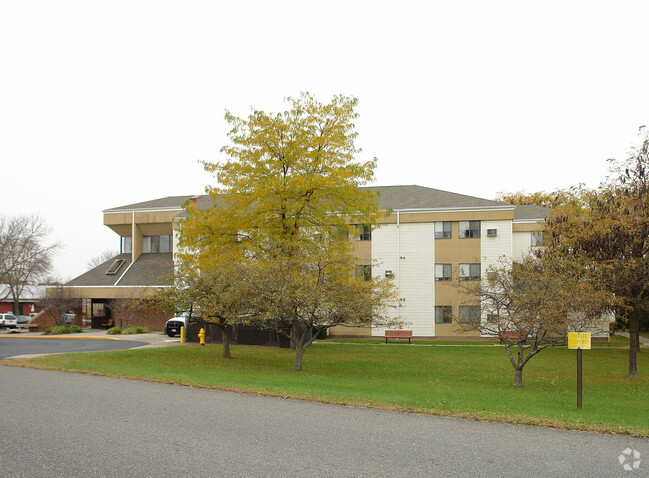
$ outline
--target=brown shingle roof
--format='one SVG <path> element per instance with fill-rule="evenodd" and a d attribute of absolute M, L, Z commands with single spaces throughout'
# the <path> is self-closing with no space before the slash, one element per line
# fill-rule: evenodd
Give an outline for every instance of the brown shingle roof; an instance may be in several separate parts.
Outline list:
<path fill-rule="evenodd" d="M 498 207 L 507 207 L 507 204 L 485 199 L 414 185 L 403 185 L 399 186 L 389 186 L 363 187 L 360 189 L 376 191 L 379 195 L 378 200 L 380 208 L 385 209 L 416 209 L 471 208 Z"/>
<path fill-rule="evenodd" d="M 137 209 L 182 209 L 183 204 L 188 200 L 195 196 L 168 196 L 170 197 L 161 198 L 117 207 L 104 210 L 103 212 L 114 212 Z"/>
<path fill-rule="evenodd" d="M 515 205 L 515 220 L 542 220 L 548 217 L 550 210 L 551 209 L 546 207 L 533 205 Z"/>
<path fill-rule="evenodd" d="M 382 186 L 362 187 L 361 189 L 375 191 L 379 193 L 378 199 L 380 207 L 384 209 L 424 209 L 447 208 L 464 208 L 507 207 L 507 204 L 471 196 L 415 185 L 401 185 L 397 186 Z M 114 212 L 137 209 L 182 209 L 183 204 L 193 197 L 201 208 L 208 207 L 211 201 L 209 195 L 197 195 L 195 196 L 173 196 L 107 209 L 103 212 Z M 183 217 L 185 212 L 181 212 L 178 217 Z"/>
<path fill-rule="evenodd" d="M 376 191 L 378 195 L 379 207 L 383 209 L 423 209 L 468 208 L 508 207 L 508 204 L 480 198 L 414 185 L 403 185 L 399 186 L 383 186 L 363 187 L 359 189 Z M 161 204 L 163 200 L 157 200 L 113 209 L 107 211 L 130 209 L 141 207 L 154 207 Z M 210 207 L 211 200 L 208 195 L 193 196 L 200 208 Z M 182 218 L 187 216 L 184 210 L 175 217 Z M 184 196 L 180 198 L 191 198 Z"/>
<path fill-rule="evenodd" d="M 143 253 L 119 282 L 119 286 L 156 286 L 169 285 L 172 283 L 173 261 L 173 253 Z"/>
<path fill-rule="evenodd" d="M 131 253 L 121 254 L 83 274 L 73 279 L 64 286 L 73 287 L 104 286 L 156 286 L 169 285 L 173 268 L 172 253 L 143 253 L 131 266 Z M 109 275 L 105 273 L 116 258 L 125 260 L 115 275 Z"/>

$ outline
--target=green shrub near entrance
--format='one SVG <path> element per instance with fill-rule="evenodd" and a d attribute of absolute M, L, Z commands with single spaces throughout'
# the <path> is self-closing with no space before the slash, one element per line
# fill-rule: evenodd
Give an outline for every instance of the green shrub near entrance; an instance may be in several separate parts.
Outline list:
<path fill-rule="evenodd" d="M 80 326 L 76 325 L 72 325 L 68 327 L 64 326 L 57 326 L 51 327 L 42 332 L 47 335 L 58 335 L 63 334 L 80 333 L 84 331 Z"/>
<path fill-rule="evenodd" d="M 137 334 L 150 333 L 150 331 L 147 327 L 139 326 L 130 326 L 124 329 L 121 327 L 113 327 L 107 330 L 105 334 L 112 335 L 126 335 Z"/>
<path fill-rule="evenodd" d="M 121 332 L 125 335 L 136 334 L 150 333 L 150 331 L 148 328 L 141 326 L 130 326 Z"/>

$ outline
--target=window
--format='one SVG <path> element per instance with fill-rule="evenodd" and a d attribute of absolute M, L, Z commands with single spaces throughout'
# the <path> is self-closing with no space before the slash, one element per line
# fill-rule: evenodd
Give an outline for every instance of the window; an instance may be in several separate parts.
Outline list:
<path fill-rule="evenodd" d="M 531 235 L 531 243 L 532 247 L 535 247 L 542 246 L 544 242 L 544 232 L 532 232 Z"/>
<path fill-rule="evenodd" d="M 459 266 L 459 274 L 460 280 L 480 280 L 481 276 L 481 263 L 460 263 Z"/>
<path fill-rule="evenodd" d="M 355 271 L 356 278 L 361 279 L 365 280 L 363 281 L 368 281 L 372 279 L 371 265 L 357 265 Z"/>
<path fill-rule="evenodd" d="M 487 314 L 487 323 L 494 325 L 498 323 L 499 319 L 499 315 L 491 313 Z"/>
<path fill-rule="evenodd" d="M 435 281 L 450 281 L 452 278 L 452 264 L 435 264 Z"/>
<path fill-rule="evenodd" d="M 480 221 L 459 221 L 459 238 L 480 238 Z"/>
<path fill-rule="evenodd" d="M 108 275 L 113 275 L 117 273 L 117 272 L 124 263 L 126 261 L 123 259 L 116 259 L 111 265 L 108 270 L 106 270 L 105 274 Z"/>
<path fill-rule="evenodd" d="M 171 252 L 172 248 L 172 236 L 170 235 L 163 235 L 161 236 L 160 237 L 160 252 Z"/>
<path fill-rule="evenodd" d="M 371 239 L 371 230 L 370 226 L 364 225 L 358 225 L 357 228 L 356 240 L 359 241 L 370 241 Z"/>
<path fill-rule="evenodd" d="M 481 316 L 481 311 L 480 306 L 459 306 L 459 321 L 462 323 L 479 323 Z"/>
<path fill-rule="evenodd" d="M 435 222 L 435 239 L 447 239 L 452 237 L 451 226 L 452 223 L 449 221 L 445 221 L 441 222 Z"/>
<path fill-rule="evenodd" d="M 95 317 L 106 317 L 106 311 L 105 304 L 100 302 L 93 302 L 92 305 L 92 315 Z"/>
<path fill-rule="evenodd" d="M 435 306 L 435 324 L 452 323 L 452 306 Z"/>
<path fill-rule="evenodd" d="M 172 252 L 172 242 L 171 235 L 155 235 L 151 236 L 144 236 L 143 241 L 142 252 L 145 253 Z"/>
<path fill-rule="evenodd" d="M 131 253 L 132 251 L 132 237 L 130 236 L 123 236 L 125 237 L 121 237 L 120 252 L 123 253 Z"/>

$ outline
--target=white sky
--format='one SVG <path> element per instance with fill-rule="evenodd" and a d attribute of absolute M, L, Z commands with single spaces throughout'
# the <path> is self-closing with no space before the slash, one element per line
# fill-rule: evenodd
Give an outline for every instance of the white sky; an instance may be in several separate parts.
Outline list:
<path fill-rule="evenodd" d="M 358 146 L 363 148 L 361 159 L 380 158 L 375 185 L 416 184 L 491 199 L 500 191 L 548 191 L 582 183 L 595 187 L 607 175 L 607 157 L 623 158 L 637 138 L 638 127 L 649 123 L 648 1 L 404 1 L 228 1 L 15 1 L 0 2 L 0 153 L 2 185 L 1 215 L 40 213 L 66 247 L 56 259 L 56 275 L 68 279 L 85 272 L 88 260 L 106 249 L 119 249 L 118 236 L 102 224 L 104 209 L 171 195 L 199 194 L 214 181 L 197 162 L 220 160 L 219 148 L 227 142 L 224 111 L 247 116 L 251 106 L 273 113 L 289 107 L 282 99 L 308 90 L 324 102 L 337 93 L 359 97 Z"/>

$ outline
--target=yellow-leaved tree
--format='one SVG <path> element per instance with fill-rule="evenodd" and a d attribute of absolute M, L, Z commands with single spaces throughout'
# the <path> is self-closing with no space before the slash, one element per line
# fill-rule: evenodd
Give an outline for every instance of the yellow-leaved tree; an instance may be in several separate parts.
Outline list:
<path fill-rule="evenodd" d="M 247 298 L 246 321 L 273 328 L 290 339 L 296 351 L 295 370 L 302 370 L 302 353 L 314 340 L 313 330 L 322 331 L 337 325 L 354 324 L 393 325 L 385 312 L 395 299 L 392 287 L 387 278 L 364 281 L 355 278 L 355 260 L 349 238 L 356 225 L 372 226 L 382 214 L 371 191 L 358 188 L 373 179 L 377 160 L 357 161 L 355 124 L 357 99 L 337 95 L 328 103 L 321 103 L 308 93 L 302 93 L 299 98 L 288 98 L 289 110 L 276 114 L 255 110 L 245 119 L 227 112 L 225 118 L 232 128 L 228 135 L 230 144 L 221 148 L 228 160 L 221 163 L 204 163 L 205 169 L 216 176 L 219 186 L 207 187 L 210 201 L 187 204 L 187 217 L 180 226 L 180 261 L 203 271 L 227 270 L 234 265 L 245 264 Z"/>

